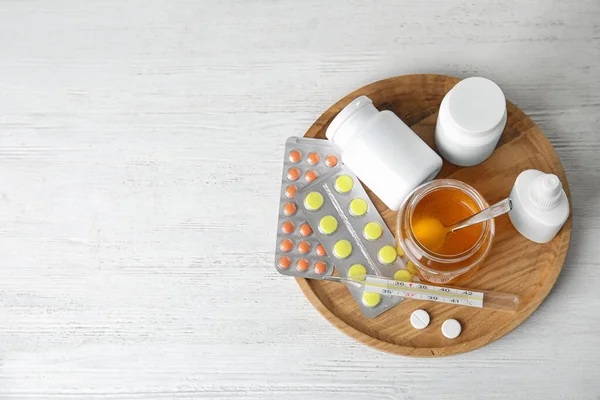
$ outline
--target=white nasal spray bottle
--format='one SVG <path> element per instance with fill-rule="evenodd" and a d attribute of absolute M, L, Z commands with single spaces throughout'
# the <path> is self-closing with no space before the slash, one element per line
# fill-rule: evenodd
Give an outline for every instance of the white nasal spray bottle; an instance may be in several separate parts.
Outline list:
<path fill-rule="evenodd" d="M 558 176 L 551 174 L 546 174 L 533 168 L 522 172 L 517 178 L 510 195 L 513 207 L 509 214 L 511 222 L 521 235 L 532 241 L 539 243 L 545 243 L 551 241 L 556 235 L 569 217 L 570 211 L 569 202 Z"/>

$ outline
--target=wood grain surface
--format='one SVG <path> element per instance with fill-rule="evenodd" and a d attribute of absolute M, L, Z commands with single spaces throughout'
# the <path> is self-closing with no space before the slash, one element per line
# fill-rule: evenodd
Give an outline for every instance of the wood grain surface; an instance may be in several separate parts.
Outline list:
<path fill-rule="evenodd" d="M 0 399 L 63 399 L 346 399 L 597 399 L 600 392 L 600 298 L 597 289 L 600 283 L 600 158 L 600 4 L 597 0 L 467 1 L 335 1 L 181 0 L 77 1 L 55 0 L 0 0 Z M 436 359 L 405 358 L 376 351 L 339 332 L 312 307 L 294 281 L 278 274 L 272 266 L 282 154 L 286 137 L 303 134 L 324 111 L 353 90 L 380 79 L 413 73 L 433 73 L 465 77 L 483 74 L 497 82 L 508 97 L 542 129 L 562 161 L 572 194 L 573 234 L 565 265 L 550 295 L 518 329 L 477 351 Z"/>
<path fill-rule="evenodd" d="M 374 319 L 365 318 L 347 289 L 341 285 L 325 281 L 297 279 L 299 285 L 309 300 L 324 317 L 346 334 L 374 348 L 396 354 L 419 357 L 435 357 L 452 355 L 476 349 L 498 339 L 519 325 L 541 304 L 552 288 L 562 268 L 570 242 L 571 232 L 571 218 L 551 242 L 541 245 L 528 241 L 515 230 L 505 214 L 496 219 L 496 234 L 491 252 L 475 276 L 458 285 L 466 288 L 515 294 L 519 296 L 520 302 L 517 312 L 490 311 L 438 303 L 408 300 Z M 560 161 L 552 146 L 537 125 L 514 104 L 507 102 L 507 124 L 500 141 L 492 156 L 477 166 L 466 168 L 457 167 L 445 161 L 438 178 L 458 179 L 471 185 L 492 205 L 508 196 L 519 173 L 528 169 L 536 169 L 558 175 L 570 200 L 569 187 Z M 400 76 L 379 81 L 361 88 L 346 96 L 323 113 L 307 131 L 306 136 L 324 139 L 326 130 L 333 119 L 346 105 L 359 96 L 367 95 L 378 110 L 390 110 L 400 117 L 434 149 L 434 134 L 438 108 L 444 96 L 460 79 L 448 76 L 428 74 Z M 389 209 L 366 187 L 370 197 L 391 231 L 396 233 L 397 213 Z M 463 329 L 461 335 L 452 341 L 441 335 L 441 324 L 448 318 L 458 319 Z M 423 331 L 415 330 L 409 323 L 411 313 L 417 309 L 424 309 L 430 314 L 431 324 Z"/>

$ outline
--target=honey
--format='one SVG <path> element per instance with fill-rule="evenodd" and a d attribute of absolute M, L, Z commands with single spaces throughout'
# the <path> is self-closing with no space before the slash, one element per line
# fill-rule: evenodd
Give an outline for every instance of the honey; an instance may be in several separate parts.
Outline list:
<path fill-rule="evenodd" d="M 452 232 L 447 232 L 446 228 L 480 211 L 478 205 L 464 191 L 450 187 L 441 187 L 426 194 L 416 205 L 412 215 L 411 226 L 414 234 L 419 243 L 431 251 L 446 256 L 458 255 L 471 249 L 478 241 L 482 232 L 482 225 L 478 224 Z"/>
<path fill-rule="evenodd" d="M 475 214 L 489 206 L 483 197 L 473 188 L 466 183 L 450 179 L 440 179 L 423 184 L 411 193 L 398 211 L 396 233 L 399 254 L 403 256 L 409 270 L 419 276 L 422 280 L 443 284 L 468 280 L 480 267 L 489 253 L 493 242 L 495 227 L 494 221 L 490 220 L 450 233 L 448 227 Z"/>

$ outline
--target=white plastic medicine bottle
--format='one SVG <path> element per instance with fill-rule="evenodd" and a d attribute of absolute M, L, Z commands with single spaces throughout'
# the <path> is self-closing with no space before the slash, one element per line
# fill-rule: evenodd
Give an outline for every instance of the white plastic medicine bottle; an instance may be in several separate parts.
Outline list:
<path fill-rule="evenodd" d="M 442 168 L 442 159 L 394 113 L 388 110 L 380 111 L 374 107 L 371 99 L 365 96 L 360 96 L 354 100 L 335 117 L 326 131 L 326 135 L 341 151 L 342 160 L 358 177 L 373 192 L 392 210 L 398 210 L 402 202 L 411 191 L 421 184 L 434 178 Z"/>
<path fill-rule="evenodd" d="M 442 157 L 453 164 L 461 166 L 472 166 L 483 162 L 491 155 L 495 148 L 507 123 L 507 116 L 506 99 L 500 87 L 491 80 L 481 77 L 471 77 L 461 81 L 452 88 L 443 99 L 439 110 L 435 133 L 435 143 Z"/>

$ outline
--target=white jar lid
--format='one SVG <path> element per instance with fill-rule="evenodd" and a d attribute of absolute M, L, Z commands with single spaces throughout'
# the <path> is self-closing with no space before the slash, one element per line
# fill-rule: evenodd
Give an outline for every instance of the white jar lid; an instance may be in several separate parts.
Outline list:
<path fill-rule="evenodd" d="M 467 134 L 480 135 L 484 135 L 490 132 L 501 123 L 506 112 L 506 99 L 500 87 L 491 80 L 481 77 L 471 77 L 461 81 L 452 89 L 448 95 L 448 100 L 449 114 L 454 123 Z"/>
<path fill-rule="evenodd" d="M 357 132 L 369 118 L 380 113 L 374 106 L 372 101 L 369 97 L 362 95 L 355 99 L 342 109 L 329 125 L 326 131 L 326 137 L 334 143 L 341 150 L 345 149 L 348 144 Z"/>
<path fill-rule="evenodd" d="M 349 119 L 354 114 L 360 109 L 373 104 L 371 99 L 368 97 L 363 95 L 358 97 L 351 102 L 340 111 L 332 121 L 328 127 L 326 131 L 326 136 L 329 140 L 333 140 L 333 137 L 340 129 Z"/>

